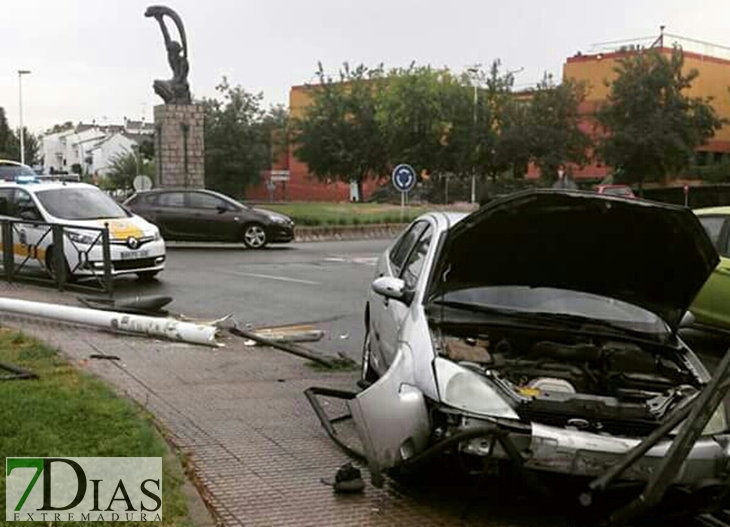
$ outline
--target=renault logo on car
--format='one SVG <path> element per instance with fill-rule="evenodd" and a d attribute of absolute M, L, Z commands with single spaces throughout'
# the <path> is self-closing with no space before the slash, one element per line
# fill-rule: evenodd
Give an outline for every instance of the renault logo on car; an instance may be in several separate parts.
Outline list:
<path fill-rule="evenodd" d="M 139 247 L 140 243 L 139 239 L 132 236 L 130 236 L 127 240 L 127 246 L 131 249 L 136 249 Z"/>

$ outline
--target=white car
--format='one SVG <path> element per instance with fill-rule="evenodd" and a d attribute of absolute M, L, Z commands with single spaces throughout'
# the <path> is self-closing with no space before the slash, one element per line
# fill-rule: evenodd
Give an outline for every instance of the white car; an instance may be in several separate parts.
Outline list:
<path fill-rule="evenodd" d="M 101 230 L 108 225 L 110 241 L 111 275 L 136 274 L 142 279 L 151 279 L 164 269 L 166 254 L 165 242 L 160 235 L 158 228 L 140 217 L 129 212 L 98 188 L 84 183 L 61 181 L 45 181 L 40 177 L 26 173 L 9 181 L 0 181 L 0 219 L 26 220 L 30 223 L 14 223 L 13 250 L 16 264 L 23 263 L 24 268 L 35 268 L 46 269 L 53 275 L 57 269 L 53 248 L 53 234 L 48 224 L 58 224 L 63 226 L 67 276 L 74 278 L 93 275 L 103 276 L 104 264 Z"/>
<path fill-rule="evenodd" d="M 380 258 L 366 305 L 362 379 L 363 390 L 348 402 L 376 485 L 382 484 L 381 471 L 417 463 L 449 448 L 465 466 L 478 470 L 488 467 L 487 461 L 508 459 L 521 468 L 586 477 L 598 477 L 661 426 L 671 426 L 711 379 L 706 369 L 677 333 L 691 302 L 719 261 L 716 250 L 690 209 L 582 192 L 545 190 L 525 192 L 497 199 L 470 215 L 433 212 L 418 218 Z M 689 453 L 674 483 L 692 492 L 701 488 L 720 491 L 730 460 L 730 434 L 723 405 L 719 406 Z M 673 431 L 621 476 L 628 481 L 646 481 L 670 449 Z"/>

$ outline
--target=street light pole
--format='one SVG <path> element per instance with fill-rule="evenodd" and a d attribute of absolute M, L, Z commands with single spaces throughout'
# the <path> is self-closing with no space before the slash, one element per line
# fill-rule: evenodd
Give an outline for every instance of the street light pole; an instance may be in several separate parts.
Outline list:
<path fill-rule="evenodd" d="M 26 74 L 31 74 L 30 70 L 18 70 L 19 92 L 19 120 L 20 130 L 19 134 L 20 144 L 20 163 L 25 164 L 24 137 L 23 110 L 22 87 L 22 76 Z"/>
<path fill-rule="evenodd" d="M 473 130 L 476 148 L 478 148 L 478 143 L 476 143 L 477 122 L 478 116 L 477 110 L 478 106 L 478 90 L 477 75 L 482 64 L 478 64 L 466 70 L 474 76 L 473 109 Z M 472 204 L 476 202 L 476 164 L 474 164 L 472 168 L 471 186 L 470 201 Z"/>

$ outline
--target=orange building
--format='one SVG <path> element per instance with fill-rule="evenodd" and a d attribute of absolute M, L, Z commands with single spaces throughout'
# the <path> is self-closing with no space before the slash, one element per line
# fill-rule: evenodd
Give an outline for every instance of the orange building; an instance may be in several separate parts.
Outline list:
<path fill-rule="evenodd" d="M 341 181 L 323 182 L 310 173 L 306 164 L 297 159 L 294 153 L 295 145 L 290 145 L 287 152 L 283 153 L 272 165 L 272 171 L 289 171 L 289 181 L 276 181 L 273 185 L 269 183 L 270 179 L 270 171 L 264 172 L 261 184 L 247 191 L 247 199 L 264 201 L 268 200 L 281 201 L 350 201 L 352 189 L 349 184 Z M 311 102 L 309 91 L 313 87 L 305 85 L 291 87 L 289 95 L 289 106 L 291 118 L 298 118 L 303 116 L 305 109 Z M 382 183 L 369 179 L 363 183 L 364 199 Z"/>
<path fill-rule="evenodd" d="M 730 119 L 730 48 L 725 47 L 673 35 L 664 34 L 657 38 L 653 38 L 596 45 L 593 50 L 585 54 L 579 53 L 567 59 L 563 67 L 563 77 L 585 82 L 587 89 L 587 97 L 580 110 L 584 117 L 580 125 L 582 130 L 596 139 L 598 134 L 593 116 L 597 108 L 606 101 L 610 88 L 610 83 L 616 76 L 615 68 L 619 65 L 618 61 L 639 50 L 654 46 L 667 56 L 671 56 L 673 44 L 678 44 L 684 50 L 685 72 L 696 69 L 699 74 L 686 94 L 693 97 L 712 98 L 712 104 L 719 116 Z M 701 166 L 720 162 L 723 156 L 730 153 L 730 126 L 725 126 L 706 144 L 697 149 L 697 164 Z M 571 167 L 575 179 L 600 179 L 612 172 L 610 168 L 595 161 L 584 167 Z M 539 176 L 538 170 L 531 166 L 529 176 L 535 177 Z"/>

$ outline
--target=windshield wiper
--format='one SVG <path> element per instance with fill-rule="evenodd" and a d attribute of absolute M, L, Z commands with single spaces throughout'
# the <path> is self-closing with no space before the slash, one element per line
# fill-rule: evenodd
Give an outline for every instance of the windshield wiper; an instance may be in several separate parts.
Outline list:
<path fill-rule="evenodd" d="M 604 320 L 562 313 L 544 312 L 528 312 L 496 308 L 479 304 L 447 300 L 435 300 L 431 303 L 446 307 L 484 314 L 515 318 L 532 322 L 558 322 L 585 332 L 594 327 L 604 330 L 608 329 L 614 334 L 619 333 L 623 334 L 640 335 L 646 338 L 646 333 Z"/>

